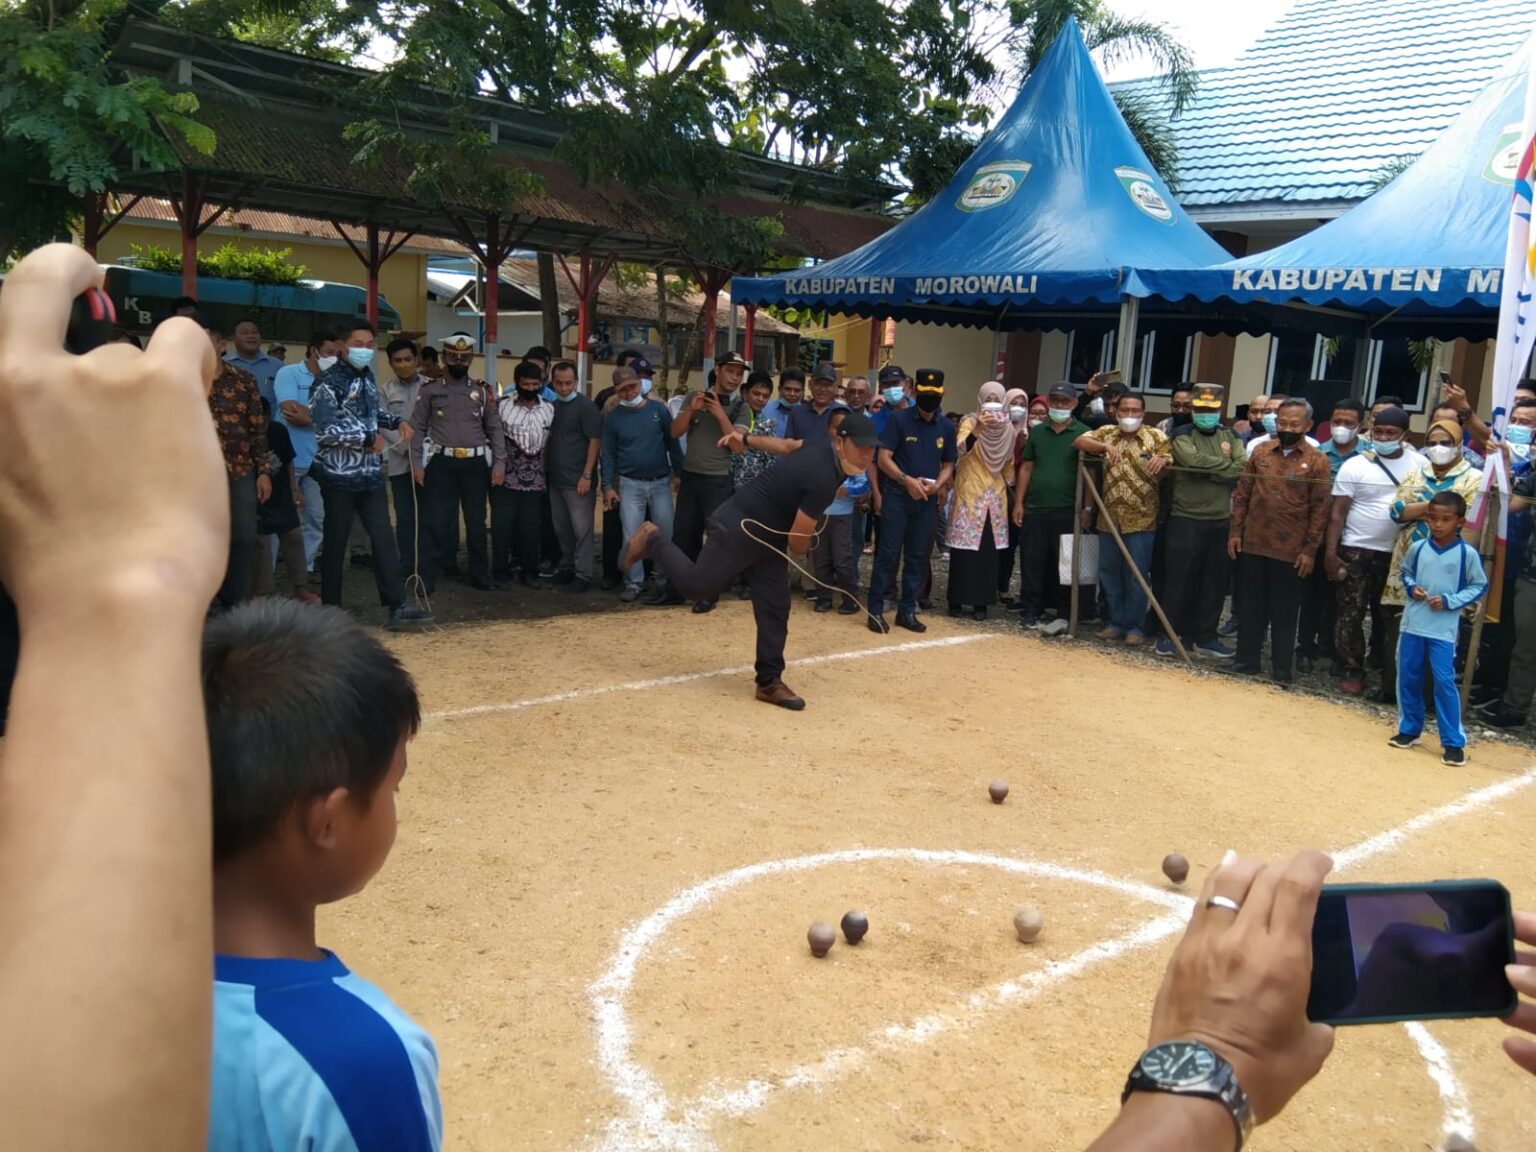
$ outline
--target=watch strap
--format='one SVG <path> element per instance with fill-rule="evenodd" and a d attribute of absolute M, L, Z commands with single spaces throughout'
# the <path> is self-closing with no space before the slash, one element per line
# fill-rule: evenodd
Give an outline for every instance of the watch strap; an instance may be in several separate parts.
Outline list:
<path fill-rule="evenodd" d="M 1175 1086 L 1162 1083 L 1146 1075 L 1142 1069 L 1142 1061 L 1139 1057 L 1127 1080 L 1121 1099 L 1122 1105 L 1133 1092 L 1146 1091 L 1214 1100 L 1226 1108 L 1234 1123 L 1236 1131 L 1234 1152 L 1240 1152 L 1255 1125 L 1251 1104 L 1242 1088 L 1230 1063 L 1207 1047 L 1216 1062 L 1216 1071 L 1204 1081 L 1188 1086 Z"/>

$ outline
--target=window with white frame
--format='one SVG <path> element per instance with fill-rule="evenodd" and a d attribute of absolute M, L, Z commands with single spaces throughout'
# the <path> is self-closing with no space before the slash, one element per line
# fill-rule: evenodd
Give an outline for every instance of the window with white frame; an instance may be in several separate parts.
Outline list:
<path fill-rule="evenodd" d="M 1136 365 L 1129 385 L 1135 390 L 1156 395 L 1170 395 L 1176 385 L 1190 379 L 1194 342 L 1193 335 L 1181 336 L 1174 332 L 1160 332 L 1154 327 L 1140 335 Z"/>

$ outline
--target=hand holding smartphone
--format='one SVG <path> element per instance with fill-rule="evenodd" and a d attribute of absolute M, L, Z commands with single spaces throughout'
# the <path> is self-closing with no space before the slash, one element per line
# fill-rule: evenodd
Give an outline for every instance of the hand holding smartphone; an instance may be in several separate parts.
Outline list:
<path fill-rule="evenodd" d="M 1417 884 L 1324 886 L 1313 926 L 1313 970 L 1307 1010 L 1309 1020 L 1336 1025 L 1504 1016 L 1514 1011 L 1518 999 L 1505 974 L 1505 966 L 1515 960 L 1513 915 L 1508 891 L 1495 880 L 1468 880 Z"/>

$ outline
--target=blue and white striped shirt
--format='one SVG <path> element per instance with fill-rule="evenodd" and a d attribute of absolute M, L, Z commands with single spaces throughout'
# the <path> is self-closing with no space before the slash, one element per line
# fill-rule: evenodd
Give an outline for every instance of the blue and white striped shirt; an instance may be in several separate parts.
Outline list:
<path fill-rule="evenodd" d="M 438 1057 L 430 1036 L 398 1009 L 381 990 L 351 973 L 332 953 L 317 961 L 216 956 L 212 1088 L 208 1152 L 438 1152 L 442 1144 L 443 1116 L 437 1085 Z"/>

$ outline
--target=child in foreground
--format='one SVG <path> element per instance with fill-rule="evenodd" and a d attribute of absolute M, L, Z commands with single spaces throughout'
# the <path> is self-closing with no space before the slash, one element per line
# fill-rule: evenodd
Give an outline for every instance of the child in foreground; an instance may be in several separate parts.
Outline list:
<path fill-rule="evenodd" d="M 1400 568 L 1407 601 L 1402 620 L 1398 654 L 1399 731 L 1387 741 L 1393 748 L 1406 749 L 1418 744 L 1425 724 L 1424 681 L 1426 664 L 1432 673 L 1435 705 L 1444 765 L 1458 766 L 1465 763 L 1465 735 L 1462 728 L 1460 698 L 1455 673 L 1455 657 L 1460 611 L 1486 593 L 1487 580 L 1478 552 L 1466 544 L 1461 534 L 1466 512 L 1465 499 L 1453 491 L 1434 494 L 1424 515 L 1431 535 L 1411 545 Z"/>
<path fill-rule="evenodd" d="M 337 609 L 273 600 L 240 607 L 209 623 L 203 641 L 203 678 L 212 772 L 214 880 L 215 992 L 210 1152 L 283 1152 L 303 1148 L 373 1152 L 434 1152 L 441 1147 L 442 1115 L 437 1086 L 438 1060 L 432 1040 L 381 992 L 316 943 L 316 907 L 359 893 L 387 860 L 396 835 L 395 795 L 406 768 L 406 746 L 421 722 L 415 686 L 396 658 Z"/>

